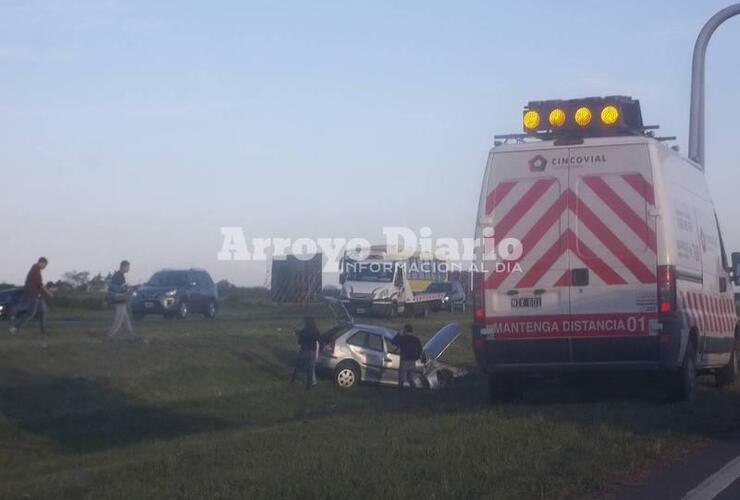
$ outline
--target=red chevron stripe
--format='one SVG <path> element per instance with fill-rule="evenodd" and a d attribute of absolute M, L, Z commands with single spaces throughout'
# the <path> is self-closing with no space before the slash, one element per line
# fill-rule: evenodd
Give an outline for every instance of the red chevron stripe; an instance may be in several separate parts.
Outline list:
<path fill-rule="evenodd" d="M 568 241 L 568 236 L 569 230 L 566 230 L 561 236 L 524 275 L 515 286 L 518 288 L 524 288 L 533 287 L 567 249 Z"/>
<path fill-rule="evenodd" d="M 516 184 L 516 181 L 503 181 L 497 185 L 491 193 L 487 196 L 486 201 L 486 215 L 490 214 L 511 190 Z"/>
<path fill-rule="evenodd" d="M 588 267 L 603 281 L 609 285 L 626 284 L 625 280 L 609 266 L 606 262 L 601 259 L 589 248 L 580 240 L 576 236 L 572 231 L 568 230 L 570 235 L 569 240 L 569 248 L 575 253 L 577 247 L 584 263 Z"/>
<path fill-rule="evenodd" d="M 726 332 L 732 332 L 732 320 L 730 317 L 730 311 L 727 307 L 727 297 L 722 297 L 720 300 L 720 306 L 722 309 L 722 314 L 723 324 Z"/>
<path fill-rule="evenodd" d="M 614 254 L 632 273 L 641 283 L 657 283 L 656 275 L 640 260 L 636 257 L 616 235 L 578 198 L 576 194 L 570 191 L 568 201 L 570 208 L 584 224 L 605 246 L 611 250 Z"/>
<path fill-rule="evenodd" d="M 559 197 L 533 226 L 525 236 L 520 240 L 525 253 L 522 258 L 532 249 L 533 249 L 546 233 L 559 219 L 566 208 L 567 192 L 563 192 Z M 494 273 L 490 276 L 487 282 L 487 287 L 497 289 L 509 275 L 511 273 L 508 271 Z M 503 234 L 497 237 L 503 238 L 507 234 Z"/>
<path fill-rule="evenodd" d="M 536 181 L 515 205 L 499 220 L 494 229 L 495 238 L 502 239 L 514 226 L 536 203 L 545 193 L 548 189 L 555 181 L 555 179 L 541 179 Z"/>
<path fill-rule="evenodd" d="M 577 245 L 582 251 L 581 253 L 584 258 L 584 263 L 603 281 L 608 284 L 626 284 L 625 280 L 620 276 L 603 261 L 599 258 L 584 244 L 580 241 L 572 231 L 569 229 L 564 232 L 562 236 L 525 275 L 516 285 L 517 288 L 524 288 L 533 287 L 544 275 L 557 260 L 560 256 L 568 250 L 574 251 Z M 558 284 L 564 278 L 562 276 L 558 281 Z M 570 283 L 570 277 L 565 278 Z"/>
<path fill-rule="evenodd" d="M 651 205 L 655 206 L 654 191 L 653 186 L 646 180 L 642 174 L 636 173 L 632 174 L 623 174 L 622 177 L 631 187 Z"/>
<path fill-rule="evenodd" d="M 585 176 L 582 179 L 623 222 L 655 253 L 657 244 L 655 232 L 645 223 L 644 218 L 639 216 L 601 177 L 593 176 Z"/>
<path fill-rule="evenodd" d="M 694 324 L 700 331 L 704 330 L 703 318 L 701 316 L 696 295 L 692 292 L 689 292 L 688 296 L 691 307 L 694 317 Z"/>
<path fill-rule="evenodd" d="M 570 270 L 566 270 L 563 274 L 556 282 L 553 286 L 556 287 L 567 287 L 571 285 L 571 274 L 572 274 Z"/>
<path fill-rule="evenodd" d="M 704 327 L 702 330 L 706 332 L 710 330 L 711 326 L 709 322 L 709 318 L 706 311 L 706 306 L 703 293 L 698 293 L 697 298 L 699 305 L 699 309 L 703 319 L 703 323 Z"/>
<path fill-rule="evenodd" d="M 692 327 L 690 311 L 687 302 L 686 292 L 682 292 L 681 295 L 682 306 L 685 325 L 689 329 Z"/>

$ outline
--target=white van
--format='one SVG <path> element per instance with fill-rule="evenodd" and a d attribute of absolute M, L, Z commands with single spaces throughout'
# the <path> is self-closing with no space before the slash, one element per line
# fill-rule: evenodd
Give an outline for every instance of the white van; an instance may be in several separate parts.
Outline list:
<path fill-rule="evenodd" d="M 509 137 L 490 151 L 480 200 L 476 233 L 484 242 L 477 264 L 480 271 L 475 279 L 473 345 L 479 365 L 490 377 L 491 398 L 513 395 L 518 374 L 608 369 L 648 369 L 665 374 L 673 399 L 693 399 L 697 371 L 715 373 L 719 386 L 734 381 L 738 368 L 735 352 L 739 332 L 732 285 L 740 255 L 733 254 L 733 267 L 728 261 L 703 169 L 644 131 L 637 101 L 619 96 L 567 101 L 531 102 L 525 110 L 525 135 Z M 490 249 L 505 238 L 520 240 L 521 257 L 504 266 Z"/>

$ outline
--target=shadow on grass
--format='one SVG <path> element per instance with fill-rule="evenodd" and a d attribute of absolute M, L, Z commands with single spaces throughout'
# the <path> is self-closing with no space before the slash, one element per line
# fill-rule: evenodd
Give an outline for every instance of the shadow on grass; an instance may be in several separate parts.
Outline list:
<path fill-rule="evenodd" d="M 233 422 L 209 416 L 190 415 L 162 408 L 156 408 L 134 402 L 122 392 L 111 389 L 92 379 L 35 375 L 20 371 L 0 371 L 0 412 L 7 418 L 15 422 L 23 431 L 43 436 L 67 452 L 90 452 L 128 445 L 150 439 L 169 439 L 193 433 L 224 430 L 236 426 Z"/>
<path fill-rule="evenodd" d="M 561 379 L 534 379 L 526 382 L 523 397 L 516 402 L 491 404 L 488 400 L 487 379 L 480 374 L 474 373 L 454 386 L 435 391 L 399 391 L 395 388 L 364 386 L 348 396 L 356 402 L 363 402 L 369 411 L 396 413 L 409 417 L 432 417 L 436 414 L 460 414 L 486 412 L 513 419 L 534 417 L 582 426 L 585 437 L 590 427 L 613 426 L 638 434 L 655 433 L 670 433 L 714 437 L 721 434 L 740 431 L 740 393 L 737 386 L 720 391 L 713 385 L 710 377 L 704 377 L 699 385 L 698 397 L 694 403 L 670 403 L 666 401 L 659 378 L 656 373 L 606 374 L 592 377 L 580 376 Z"/>

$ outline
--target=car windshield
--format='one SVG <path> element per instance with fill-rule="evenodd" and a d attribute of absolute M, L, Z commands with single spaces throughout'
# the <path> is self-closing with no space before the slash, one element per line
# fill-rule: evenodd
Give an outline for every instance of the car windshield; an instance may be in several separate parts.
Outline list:
<path fill-rule="evenodd" d="M 349 281 L 372 282 L 392 282 L 396 263 L 391 261 L 364 261 L 360 262 L 354 261 L 350 261 L 345 264 L 346 279 Z"/>
<path fill-rule="evenodd" d="M 188 273 L 184 271 L 162 271 L 154 274 L 147 283 L 149 286 L 180 286 L 188 284 Z"/>
<path fill-rule="evenodd" d="M 441 282 L 439 283 L 433 283 L 428 286 L 427 291 L 430 292 L 434 292 L 439 293 L 444 292 L 448 292 L 452 291 L 452 283 L 445 283 Z"/>

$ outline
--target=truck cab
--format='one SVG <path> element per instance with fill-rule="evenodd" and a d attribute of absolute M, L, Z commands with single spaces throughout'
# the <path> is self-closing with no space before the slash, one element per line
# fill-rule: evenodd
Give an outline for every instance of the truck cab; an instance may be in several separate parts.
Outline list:
<path fill-rule="evenodd" d="M 342 287 L 340 294 L 341 301 L 350 312 L 358 315 L 369 314 L 388 316 L 394 316 L 404 312 L 406 303 L 414 296 L 406 272 L 397 259 L 371 258 L 360 260 L 345 258 L 343 262 L 343 272 L 340 279 Z"/>

